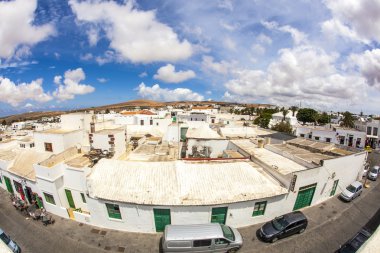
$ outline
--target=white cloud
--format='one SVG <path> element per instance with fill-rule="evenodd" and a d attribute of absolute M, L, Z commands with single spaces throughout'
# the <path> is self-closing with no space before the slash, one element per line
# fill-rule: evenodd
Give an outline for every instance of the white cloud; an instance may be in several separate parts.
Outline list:
<path fill-rule="evenodd" d="M 0 101 L 11 105 L 15 107 L 23 102 L 28 100 L 32 100 L 38 102 L 46 102 L 52 100 L 50 93 L 45 93 L 42 86 L 43 80 L 41 79 L 37 79 L 29 83 L 24 83 L 16 84 L 12 81 L 10 79 L 6 78 L 0 76 Z"/>
<path fill-rule="evenodd" d="M 109 82 L 108 81 L 108 79 L 104 78 L 97 78 L 98 82 L 103 83 Z"/>
<path fill-rule="evenodd" d="M 67 70 L 64 74 L 63 84 L 61 81 L 62 77 L 60 76 L 54 76 L 54 82 L 59 85 L 57 89 L 53 92 L 54 97 L 61 101 L 72 99 L 74 99 L 76 95 L 82 95 L 87 94 L 92 92 L 96 89 L 89 85 L 79 83 L 85 79 L 85 72 L 80 68 L 73 70 Z"/>
<path fill-rule="evenodd" d="M 334 104 L 346 102 L 348 100 L 352 103 L 358 103 L 367 96 L 365 82 L 363 78 L 354 74 L 340 74 L 338 70 L 334 66 L 337 56 L 333 54 L 328 54 L 320 49 L 307 46 L 301 46 L 291 49 L 281 49 L 279 58 L 270 64 L 266 71 L 247 69 L 235 69 L 234 74 L 235 78 L 229 81 L 225 85 L 227 92 L 224 97 L 240 101 L 263 99 L 269 101 L 274 101 L 285 103 L 293 103 L 296 101 L 306 101 L 317 106 L 326 105 L 334 106 Z"/>
<path fill-rule="evenodd" d="M 120 62 L 121 60 L 115 53 L 114 51 L 108 50 L 103 54 L 105 55 L 101 56 L 97 56 L 95 59 L 96 61 L 99 65 L 103 65 L 107 63 L 117 61 L 115 62 Z"/>
<path fill-rule="evenodd" d="M 34 64 L 38 64 L 38 62 L 36 61 L 21 61 L 23 62 L 15 61 L 17 62 L 10 61 L 12 62 L 6 61 L 6 63 L 2 64 L 0 59 L 0 69 L 14 68 L 18 68 Z"/>
<path fill-rule="evenodd" d="M 262 55 L 264 54 L 266 50 L 265 49 L 262 45 L 258 44 L 253 44 L 251 48 L 253 52 L 257 55 Z"/>
<path fill-rule="evenodd" d="M 196 76 L 194 72 L 195 71 L 190 70 L 184 71 L 178 71 L 176 72 L 175 68 L 176 67 L 171 64 L 167 64 L 167 65 L 162 67 L 158 69 L 157 74 L 154 75 L 154 79 L 156 79 L 169 83 L 179 83 L 193 78 Z"/>
<path fill-rule="evenodd" d="M 91 53 L 87 53 L 83 55 L 80 55 L 80 59 L 86 61 L 93 59 L 94 57 Z"/>
<path fill-rule="evenodd" d="M 290 34 L 295 44 L 298 45 L 302 43 L 307 42 L 307 35 L 304 33 L 293 27 L 288 25 L 282 26 L 280 26 L 277 22 L 273 21 L 272 22 L 262 21 L 261 24 L 266 28 L 270 30 L 275 30 L 283 32 L 288 33 Z"/>
<path fill-rule="evenodd" d="M 26 103 L 24 107 L 27 108 L 33 107 L 33 104 L 29 103 L 27 103 L 27 105 Z"/>
<path fill-rule="evenodd" d="M 261 33 L 257 38 L 257 41 L 260 43 L 269 45 L 272 44 L 272 39 L 264 34 Z"/>
<path fill-rule="evenodd" d="M 371 86 L 375 86 L 379 88 L 380 88 L 380 49 L 375 49 L 370 51 L 368 50 L 361 54 L 354 54 L 349 57 L 349 62 L 353 65 L 354 65 L 358 66 L 361 73 L 367 80 L 368 84 Z"/>
<path fill-rule="evenodd" d="M 148 73 L 147 75 L 147 72 L 143 72 L 139 74 L 139 77 L 142 78 L 147 77 Z"/>
<path fill-rule="evenodd" d="M 222 9 L 226 9 L 230 11 L 233 11 L 234 7 L 232 1 L 233 0 L 219 0 L 218 3 L 218 7 Z"/>
<path fill-rule="evenodd" d="M 152 99 L 158 101 L 200 101 L 205 100 L 203 96 L 189 89 L 185 88 L 180 88 L 172 89 L 162 88 L 157 84 L 156 84 L 151 87 L 147 86 L 143 83 L 141 83 L 136 89 L 141 97 L 146 98 Z"/>
<path fill-rule="evenodd" d="M 236 42 L 232 39 L 228 37 L 224 39 L 223 42 L 224 47 L 232 51 L 236 51 Z"/>
<path fill-rule="evenodd" d="M 54 28 L 52 24 L 47 24 L 39 26 L 33 25 L 34 13 L 37 7 L 37 0 L 16 0 L 14 1 L 4 1 L 0 2 L 0 24 L 4 24 L 0 26 L 0 58 L 9 58 L 13 57 L 17 49 L 23 45 L 32 46 L 46 39 L 50 36 L 54 34 Z"/>
<path fill-rule="evenodd" d="M 186 40 L 180 41 L 177 35 L 172 28 L 165 24 L 161 23 L 157 20 L 155 11 L 143 11 L 136 8 L 133 1 L 129 1 L 124 4 L 119 4 L 115 2 L 105 1 L 82 1 L 70 0 L 69 3 L 77 19 L 82 22 L 92 24 L 105 31 L 105 35 L 110 41 L 110 47 L 120 54 L 124 60 L 128 60 L 135 63 L 148 63 L 158 61 L 175 61 L 187 59 L 192 55 L 192 45 Z"/>
<path fill-rule="evenodd" d="M 349 38 L 355 41 L 360 41 L 364 43 L 369 43 L 369 41 L 374 40 L 380 42 L 380 25 L 376 25 L 380 23 L 380 1 L 376 0 L 325 0 L 324 3 L 331 11 L 333 16 L 331 20 L 325 21 L 322 25 L 322 29 L 326 34 L 331 33 L 335 35 L 338 35 Z"/>
<path fill-rule="evenodd" d="M 220 23 L 221 26 L 225 29 L 229 31 L 235 31 L 239 26 L 239 24 L 234 24 L 232 25 L 228 23 L 223 20 L 221 20 Z"/>
<path fill-rule="evenodd" d="M 225 61 L 217 62 L 215 62 L 213 57 L 209 56 L 203 56 L 202 61 L 202 67 L 207 70 L 210 70 L 217 73 L 227 75 L 232 65 L 232 64 Z"/>
<path fill-rule="evenodd" d="M 89 45 L 91 46 L 95 46 L 97 43 L 99 39 L 99 32 L 98 30 L 94 28 L 90 28 L 87 32 L 88 39 L 89 41 Z"/>

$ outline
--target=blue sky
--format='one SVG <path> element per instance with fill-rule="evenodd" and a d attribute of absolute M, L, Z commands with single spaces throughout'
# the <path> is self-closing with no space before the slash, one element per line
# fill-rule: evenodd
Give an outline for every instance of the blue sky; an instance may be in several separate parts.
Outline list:
<path fill-rule="evenodd" d="M 189 1 L 181 0 L 131 1 L 69 0 L 14 0 L 0 2 L 0 106 L 0 116 L 25 111 L 71 109 L 116 103 L 141 98 L 164 101 L 187 100 L 205 100 L 232 101 L 252 103 L 271 103 L 281 106 L 301 105 L 323 110 L 363 112 L 379 114 L 378 102 L 380 83 L 380 26 L 380 0 L 374 0 L 286 0 L 249 0 Z"/>

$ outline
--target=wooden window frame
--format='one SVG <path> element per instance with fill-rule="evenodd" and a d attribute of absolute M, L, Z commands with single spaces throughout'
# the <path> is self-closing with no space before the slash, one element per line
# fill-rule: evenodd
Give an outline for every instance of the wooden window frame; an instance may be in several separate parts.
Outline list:
<path fill-rule="evenodd" d="M 53 152 L 53 144 L 51 143 L 44 142 L 46 143 L 44 143 L 45 151 L 52 152 Z"/>
<path fill-rule="evenodd" d="M 122 218 L 119 205 L 114 204 L 110 203 L 105 203 L 107 211 L 109 218 L 116 219 L 117 219 L 121 220 Z"/>
<path fill-rule="evenodd" d="M 48 193 L 43 192 L 44 197 L 46 202 L 51 204 L 56 205 L 55 200 L 53 195 Z"/>
<path fill-rule="evenodd" d="M 262 201 L 260 202 L 256 202 L 254 206 L 254 209 L 252 215 L 253 217 L 258 216 L 264 215 L 266 210 L 267 202 L 268 201 Z"/>

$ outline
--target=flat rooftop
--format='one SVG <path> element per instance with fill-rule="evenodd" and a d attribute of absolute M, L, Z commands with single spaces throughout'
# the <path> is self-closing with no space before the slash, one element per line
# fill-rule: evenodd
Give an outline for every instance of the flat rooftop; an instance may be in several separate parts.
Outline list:
<path fill-rule="evenodd" d="M 313 152 L 314 153 L 321 153 L 325 155 L 338 156 L 340 156 L 354 154 L 355 152 L 340 148 L 335 145 L 335 144 L 331 143 L 319 142 L 306 139 L 302 138 L 296 138 L 291 140 L 287 141 L 288 144 L 308 150 Z"/>
<path fill-rule="evenodd" d="M 106 135 L 119 133 L 125 131 L 125 129 L 123 128 L 118 128 L 114 129 L 105 129 L 97 131 L 96 130 L 94 134 Z"/>
<path fill-rule="evenodd" d="M 86 154 L 82 153 L 78 153 L 78 149 L 75 147 L 71 147 L 60 153 L 40 162 L 40 165 L 43 166 L 50 168 L 55 166 L 56 165 L 61 163 L 65 163 L 70 166 L 78 168 L 81 168 L 87 166 L 91 164 L 91 162 L 88 157 L 83 156 Z"/>
<path fill-rule="evenodd" d="M 166 142 L 157 145 L 153 145 L 145 143 L 139 146 L 124 158 L 120 160 L 137 161 L 151 161 L 149 162 L 158 161 L 172 161 L 177 160 L 178 154 L 178 146 L 174 146 L 170 145 Z"/>
<path fill-rule="evenodd" d="M 307 170 L 308 168 L 299 164 L 292 160 L 276 153 L 271 151 L 264 148 L 260 148 L 254 143 L 247 139 L 242 140 L 232 140 L 231 142 L 250 155 L 259 160 L 267 165 L 272 167 L 276 169 L 280 173 L 284 175 L 299 171 Z"/>
<path fill-rule="evenodd" d="M 81 129 L 71 130 L 59 128 L 54 128 L 56 129 L 50 129 L 42 131 L 34 132 L 37 133 L 54 134 L 65 134 L 78 131 L 79 130 L 83 130 Z"/>
<path fill-rule="evenodd" d="M 162 205 L 211 205 L 238 202 L 266 198 L 286 194 L 288 191 L 266 173 L 257 165 L 251 162 L 188 162 L 182 161 L 160 162 L 136 162 L 107 159 L 101 159 L 94 167 L 87 179 L 87 184 L 90 196 L 94 198 L 115 201 L 139 204 Z"/>
<path fill-rule="evenodd" d="M 224 139 L 224 137 L 220 136 L 217 132 L 211 129 L 208 125 L 203 125 L 205 126 L 194 127 L 188 128 L 186 135 L 186 138 L 199 139 Z"/>
<path fill-rule="evenodd" d="M 11 161 L 16 157 L 17 153 L 11 150 L 0 150 L 0 160 Z"/>

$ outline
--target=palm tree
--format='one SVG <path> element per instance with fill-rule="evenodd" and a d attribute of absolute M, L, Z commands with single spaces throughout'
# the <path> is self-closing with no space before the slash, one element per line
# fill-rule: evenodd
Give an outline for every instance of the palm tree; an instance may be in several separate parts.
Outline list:
<path fill-rule="evenodd" d="M 284 108 L 282 108 L 282 111 L 283 117 L 282 121 L 285 121 L 287 113 L 288 113 L 288 110 Z"/>
<path fill-rule="evenodd" d="M 343 118 L 341 122 L 341 126 L 350 128 L 354 128 L 355 124 L 354 126 L 354 119 L 351 113 L 347 111 L 343 113 Z"/>
<path fill-rule="evenodd" d="M 292 106 L 289 108 L 292 112 L 292 116 L 294 117 L 295 116 L 295 112 L 299 109 L 297 106 Z"/>

